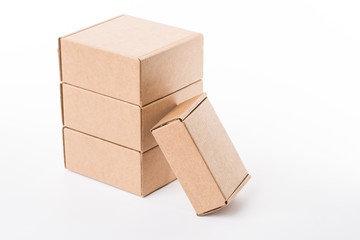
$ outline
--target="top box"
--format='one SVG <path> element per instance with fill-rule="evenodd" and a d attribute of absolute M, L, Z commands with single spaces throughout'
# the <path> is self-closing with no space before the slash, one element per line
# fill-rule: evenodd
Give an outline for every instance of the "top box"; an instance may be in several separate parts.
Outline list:
<path fill-rule="evenodd" d="M 143 106 L 182 88 L 202 78 L 203 70 L 203 38 L 201 34 L 129 16 L 123 15 L 59 39 L 59 49 L 61 78 L 63 82 L 137 105 Z"/>

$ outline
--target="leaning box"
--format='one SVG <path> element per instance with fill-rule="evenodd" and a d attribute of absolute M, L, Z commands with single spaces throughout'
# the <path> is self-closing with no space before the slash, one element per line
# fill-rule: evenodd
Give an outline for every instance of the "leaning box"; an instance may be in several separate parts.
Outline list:
<path fill-rule="evenodd" d="M 154 136 L 166 158 L 196 211 L 197 215 L 204 215 L 219 209 L 230 203 L 230 202 L 250 178 L 250 176 L 244 166 L 237 152 L 214 110 L 205 94 L 203 94 L 186 101 L 176 107 L 165 116 L 151 131 Z"/>
<path fill-rule="evenodd" d="M 143 196 L 175 179 L 165 159 L 150 132 L 150 128 L 172 108 L 187 99 L 202 93 L 203 52 L 203 38 L 201 34 L 129 16 L 123 15 L 63 37 L 59 38 L 59 48 L 64 136 L 65 164 L 68 169 L 139 195 Z"/>

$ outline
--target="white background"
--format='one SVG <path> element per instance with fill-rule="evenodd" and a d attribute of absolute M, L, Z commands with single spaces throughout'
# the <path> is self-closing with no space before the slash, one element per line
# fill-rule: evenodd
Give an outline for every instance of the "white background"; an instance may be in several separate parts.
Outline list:
<path fill-rule="evenodd" d="M 360 106 L 360 1 L 332 1 L 328 0 L 278 1 L 154 1 L 33 1 L 0 1 L 0 239 L 248 239 L 360 239 Z M 145 198 L 141 198 L 123 191 L 65 170 L 63 164 L 57 47 L 57 38 L 123 13 L 203 33 L 205 37 L 205 59 L 204 80 L 205 90 L 252 176 L 249 182 L 228 207 L 214 214 L 198 218 L 178 182 L 174 182 Z"/>

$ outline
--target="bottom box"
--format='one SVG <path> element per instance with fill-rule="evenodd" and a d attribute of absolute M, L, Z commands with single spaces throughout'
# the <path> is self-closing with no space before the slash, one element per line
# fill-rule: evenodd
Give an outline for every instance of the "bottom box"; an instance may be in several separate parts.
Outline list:
<path fill-rule="evenodd" d="M 70 170 L 113 186 L 141 196 L 145 196 L 176 179 L 167 161 L 158 146 L 155 147 L 143 153 L 138 152 L 104 140 L 64 127 L 63 130 L 65 167 Z"/>

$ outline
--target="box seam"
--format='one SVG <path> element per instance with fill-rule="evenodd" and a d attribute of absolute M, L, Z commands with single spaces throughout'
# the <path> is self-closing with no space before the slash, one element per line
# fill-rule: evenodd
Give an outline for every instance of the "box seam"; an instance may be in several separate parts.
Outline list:
<path fill-rule="evenodd" d="M 207 99 L 207 95 L 202 101 L 201 99 L 201 102 L 196 105 L 198 106 L 195 107 L 188 113 L 186 115 L 181 117 L 181 121 L 185 121 L 187 117 L 191 115 L 191 113 L 193 113 L 203 102 Z"/>
<path fill-rule="evenodd" d="M 65 123 L 64 110 L 63 95 L 63 86 L 61 82 L 60 84 L 60 98 L 61 112 L 62 124 L 64 127 Z"/>
<path fill-rule="evenodd" d="M 103 96 L 103 97 L 107 97 L 121 102 L 126 103 L 130 105 L 136 106 L 140 108 L 144 108 L 156 102 L 172 95 L 188 87 L 201 81 L 203 80 L 201 79 L 198 80 L 184 87 L 170 93 L 147 104 L 146 104 L 143 106 L 136 104 L 123 100 L 110 96 L 104 94 L 91 90 L 66 82 L 62 82 L 62 84 L 70 86 L 76 88 L 86 91 Z"/>
<path fill-rule="evenodd" d="M 243 187 L 245 183 L 249 180 L 251 176 L 247 173 L 246 175 L 240 182 L 234 190 L 227 199 L 227 201 L 229 201 L 230 202 L 233 198 L 235 193 Z"/>
<path fill-rule="evenodd" d="M 148 103 L 140 107 L 143 108 L 144 108 L 154 103 L 170 96 L 173 94 L 174 94 L 186 88 L 196 84 L 200 82 L 201 80 L 202 82 L 202 79 L 198 79 L 200 80 L 197 80 L 183 87 L 168 94 L 155 100 Z"/>
<path fill-rule="evenodd" d="M 63 39 L 74 44 L 81 45 L 79 46 L 84 46 L 88 48 L 97 50 L 110 54 L 117 56 L 124 57 L 122 58 L 127 58 L 133 60 L 137 60 L 138 62 L 139 58 L 138 57 L 129 55 L 126 55 L 122 53 L 115 52 L 99 47 L 95 47 L 89 44 L 76 41 L 71 39 L 65 38 L 60 38 Z"/>
<path fill-rule="evenodd" d="M 244 177 L 245 178 L 241 180 L 240 185 L 239 183 L 235 189 L 226 200 L 224 205 L 220 206 L 215 208 L 202 213 L 196 214 L 199 216 L 203 216 L 212 213 L 221 209 L 222 208 L 226 207 L 235 196 L 234 195 L 239 189 L 239 188 L 241 189 L 244 185 L 250 178 L 250 175 L 248 174 Z"/>
<path fill-rule="evenodd" d="M 67 168 L 66 165 L 66 158 L 65 143 L 65 128 L 67 127 L 63 126 L 62 129 L 63 146 L 63 151 L 64 163 L 64 167 Z"/>
<path fill-rule="evenodd" d="M 143 198 L 144 196 L 144 188 L 143 190 L 144 186 L 144 177 L 143 173 L 144 175 L 143 166 L 143 155 L 144 154 L 140 153 L 140 179 L 141 177 L 140 186 L 140 194 Z"/>
<path fill-rule="evenodd" d="M 61 38 L 58 38 L 58 51 L 59 65 L 60 77 L 60 81 L 63 82 L 62 65 L 61 49 Z"/>
<path fill-rule="evenodd" d="M 204 216 L 208 214 L 212 213 L 221 209 L 227 205 L 225 204 L 223 205 L 210 210 L 206 211 L 202 213 L 200 213 L 198 214 L 197 212 L 197 216 Z"/>
<path fill-rule="evenodd" d="M 96 136 L 86 133 L 70 127 L 66 126 L 64 126 L 64 127 L 77 132 L 91 137 L 96 138 L 103 141 L 119 146 L 125 148 L 129 150 L 135 151 L 139 153 L 143 153 L 140 151 L 135 149 L 122 145 L 113 142 Z"/>
<path fill-rule="evenodd" d="M 139 93 L 139 97 L 140 107 L 139 105 L 140 111 L 140 125 L 141 129 L 140 136 L 140 146 L 141 152 L 143 149 L 143 108 L 141 107 L 142 105 L 142 97 L 141 99 L 142 93 L 142 89 L 141 84 L 142 74 L 140 60 L 138 59 L 139 60 L 138 65 L 139 63 L 139 86 L 140 90 Z"/>
<path fill-rule="evenodd" d="M 167 121 L 159 125 L 156 125 L 150 130 L 151 132 L 155 130 L 171 123 L 178 120 L 182 122 L 185 121 L 186 118 L 195 110 L 208 98 L 206 97 L 200 101 L 190 112 L 185 115 L 185 117 L 181 116 Z"/>
<path fill-rule="evenodd" d="M 142 151 L 131 148 L 114 142 L 98 137 L 84 132 L 78 130 L 67 126 L 63 126 L 63 128 L 66 128 L 77 132 L 94 138 L 110 143 L 127 149 L 133 151 L 135 151 L 139 153 L 144 154 L 151 150 L 152 150 L 157 147 L 159 147 L 159 145 L 154 146 L 150 148 L 145 151 Z"/>
<path fill-rule="evenodd" d="M 91 90 L 75 85 L 65 82 L 62 83 L 72 87 L 80 89 L 84 91 L 86 91 L 96 94 L 101 95 L 101 96 L 110 98 L 114 100 L 121 101 L 121 102 L 129 104 L 137 107 L 141 107 L 141 106 L 127 101 L 118 99 L 114 97 L 109 96 L 95 91 Z"/>

